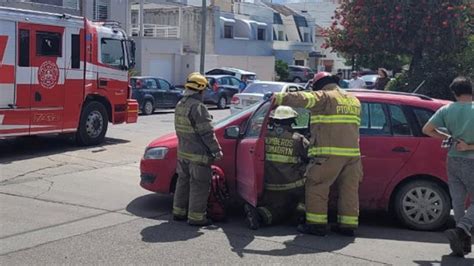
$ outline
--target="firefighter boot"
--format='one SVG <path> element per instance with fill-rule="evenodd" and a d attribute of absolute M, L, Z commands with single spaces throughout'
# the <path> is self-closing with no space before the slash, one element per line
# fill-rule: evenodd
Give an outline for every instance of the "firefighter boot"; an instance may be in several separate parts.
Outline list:
<path fill-rule="evenodd" d="M 327 234 L 327 225 L 314 224 L 310 224 L 304 223 L 306 224 L 301 224 L 297 226 L 297 230 L 301 233 L 308 234 L 310 234 L 318 236 L 326 236 Z"/>
<path fill-rule="evenodd" d="M 173 220 L 176 221 L 186 221 L 187 219 L 187 217 L 185 216 L 173 215 Z"/>
<path fill-rule="evenodd" d="M 458 227 L 454 228 L 456 229 L 450 229 L 445 231 L 445 234 L 448 239 L 450 243 L 450 247 L 452 251 L 452 255 L 460 257 L 464 257 L 464 251 L 465 249 L 466 239 L 470 237 L 466 234 L 464 230 Z"/>
<path fill-rule="evenodd" d="M 467 236 L 465 239 L 464 244 L 464 253 L 465 255 L 471 253 L 472 249 L 472 243 L 471 236 Z"/>
<path fill-rule="evenodd" d="M 331 231 L 342 235 L 350 237 L 354 237 L 355 235 L 355 230 L 351 228 L 347 228 L 341 227 L 338 225 L 335 225 L 331 226 Z"/>
<path fill-rule="evenodd" d="M 259 214 L 257 209 L 249 204 L 245 204 L 244 206 L 244 210 L 246 214 L 246 222 L 248 227 L 253 230 L 257 230 L 260 226 L 261 220 L 261 218 Z"/>
<path fill-rule="evenodd" d="M 211 219 L 207 218 L 206 217 L 203 221 L 199 221 L 189 220 L 188 218 L 188 224 L 194 226 L 208 226 L 213 224 L 213 221 Z"/>

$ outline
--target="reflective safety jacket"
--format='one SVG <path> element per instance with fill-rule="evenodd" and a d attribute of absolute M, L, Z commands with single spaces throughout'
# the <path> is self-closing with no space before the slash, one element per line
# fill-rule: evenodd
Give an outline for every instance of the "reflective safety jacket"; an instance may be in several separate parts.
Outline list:
<path fill-rule="evenodd" d="M 319 91 L 307 92 L 275 93 L 275 103 L 278 105 L 284 105 L 309 109 L 311 113 L 311 135 L 309 153 L 309 157 L 330 156 L 339 156 L 356 157 L 360 156 L 359 141 L 359 133 L 361 105 L 359 100 L 354 96 L 349 93 L 342 90 L 335 84 L 329 84 Z"/>
<path fill-rule="evenodd" d="M 271 130 L 269 130 L 265 139 L 265 167 L 264 171 L 265 179 L 265 183 L 264 187 L 266 190 L 279 191 L 288 190 L 304 186 L 304 175 L 308 158 L 307 157 L 307 149 L 309 145 L 309 141 L 302 135 L 298 133 L 292 133 L 283 127 L 276 126 Z"/>
<path fill-rule="evenodd" d="M 202 102 L 202 96 L 198 94 L 188 96 L 184 96 L 178 103 L 175 110 L 175 128 L 178 139 L 178 159 L 186 159 L 192 162 L 208 165 L 213 162 L 215 155 L 221 151 L 221 148 L 214 133 L 212 123 L 212 118 L 208 111 L 206 106 Z"/>

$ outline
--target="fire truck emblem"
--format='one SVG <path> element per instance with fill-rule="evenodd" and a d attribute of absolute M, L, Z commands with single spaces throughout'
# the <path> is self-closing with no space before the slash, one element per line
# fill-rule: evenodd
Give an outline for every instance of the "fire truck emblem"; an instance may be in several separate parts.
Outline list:
<path fill-rule="evenodd" d="M 39 68 L 38 73 L 38 80 L 40 84 L 43 88 L 50 89 L 54 87 L 57 84 L 59 76 L 59 70 L 57 65 L 53 62 L 49 61 L 44 61 Z"/>

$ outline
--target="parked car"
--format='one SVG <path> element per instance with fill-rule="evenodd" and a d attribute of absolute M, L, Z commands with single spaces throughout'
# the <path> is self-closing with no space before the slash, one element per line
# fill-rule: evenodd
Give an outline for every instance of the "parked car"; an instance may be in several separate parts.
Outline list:
<path fill-rule="evenodd" d="M 288 68 L 289 72 L 289 76 L 288 76 L 287 80 L 290 81 L 297 83 L 302 83 L 306 82 L 314 77 L 314 71 L 310 68 L 302 66 L 292 65 L 291 64 Z"/>
<path fill-rule="evenodd" d="M 364 174 L 363 180 L 360 186 L 360 206 L 362 210 L 381 210 L 392 211 L 405 226 L 419 230 L 432 230 L 442 227 L 447 221 L 450 215 L 450 196 L 448 191 L 445 160 L 447 151 L 441 148 L 441 141 L 424 136 L 421 131 L 422 126 L 436 110 L 450 102 L 416 95 L 380 91 L 358 90 L 351 90 L 362 102 L 362 119 L 360 129 L 361 137 L 360 142 Z M 231 195 L 234 199 L 241 198 L 255 206 L 263 189 L 264 153 L 264 137 L 267 130 L 270 112 L 273 107 L 269 100 L 238 113 L 235 113 L 215 124 L 215 132 L 226 156 L 214 165 L 222 171 Z M 147 146 L 140 164 L 141 179 L 140 184 L 143 188 L 155 192 L 172 193 L 177 179 L 176 170 L 177 136 L 173 133 L 156 139 Z M 296 126 L 301 133 L 308 135 L 309 119 L 308 111 L 304 109 L 297 109 L 307 119 L 300 119 Z"/>
<path fill-rule="evenodd" d="M 367 74 L 369 75 L 365 75 L 361 76 L 361 80 L 362 78 L 366 84 L 366 88 L 369 89 L 374 89 L 375 87 L 375 83 L 378 77 L 378 75 L 376 74 Z"/>
<path fill-rule="evenodd" d="M 207 75 L 206 77 L 209 83 L 208 88 L 204 92 L 203 100 L 205 104 L 209 104 L 216 105 L 220 109 L 226 108 L 228 104 L 234 95 L 240 91 L 240 87 L 242 82 L 238 79 L 232 76 L 226 75 Z"/>
<path fill-rule="evenodd" d="M 257 75 L 253 72 L 251 72 L 244 70 L 236 68 L 228 67 L 220 67 L 222 68 L 217 68 L 209 70 L 204 74 L 209 75 L 228 75 L 233 76 L 247 84 L 253 82 L 257 80 Z"/>
<path fill-rule="evenodd" d="M 174 108 L 183 95 L 183 90 L 175 87 L 166 80 L 158 77 L 140 76 L 135 76 L 130 79 L 130 83 L 132 90 L 132 98 L 137 100 L 142 114 L 149 115 L 153 113 L 156 108 Z"/>
<path fill-rule="evenodd" d="M 235 94 L 231 101 L 230 109 L 231 113 L 239 112 L 255 104 L 264 100 L 265 95 L 269 93 L 282 92 L 294 92 L 304 90 L 303 86 L 298 84 L 282 82 L 273 82 L 259 81 L 254 83 L 250 84 L 239 94 Z"/>

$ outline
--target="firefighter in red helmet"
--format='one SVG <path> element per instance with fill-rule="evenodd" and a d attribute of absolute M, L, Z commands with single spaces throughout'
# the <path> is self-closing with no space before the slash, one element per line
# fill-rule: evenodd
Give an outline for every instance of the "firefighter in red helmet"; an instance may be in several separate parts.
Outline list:
<path fill-rule="evenodd" d="M 305 195 L 306 211 L 306 223 L 297 227 L 300 232 L 322 236 L 327 234 L 328 215 L 327 215 L 329 190 L 332 184 L 336 183 L 338 190 L 338 224 L 331 229 L 345 235 L 353 236 L 358 224 L 359 205 L 358 188 L 363 175 L 359 147 L 360 103 L 356 97 L 338 87 L 337 83 L 338 78 L 326 72 L 320 72 L 315 75 L 313 82 L 313 92 L 275 93 L 274 100 L 277 105 L 285 105 L 293 107 L 301 107 L 309 109 L 311 113 L 311 133 L 310 146 L 308 154 L 311 158 L 306 173 Z"/>

